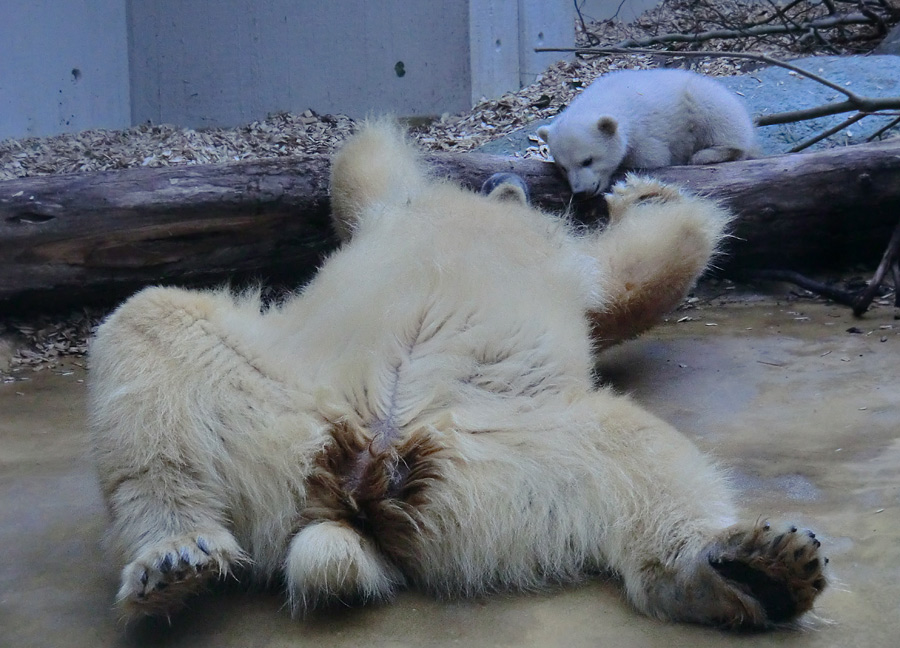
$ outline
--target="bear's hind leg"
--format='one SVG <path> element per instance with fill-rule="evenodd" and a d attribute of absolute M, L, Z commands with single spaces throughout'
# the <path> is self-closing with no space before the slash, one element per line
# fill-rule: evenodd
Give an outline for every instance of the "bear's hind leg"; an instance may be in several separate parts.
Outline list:
<path fill-rule="evenodd" d="M 608 531 L 605 550 L 613 568 L 622 576 L 630 599 L 645 613 L 667 620 L 692 622 L 731 628 L 759 629 L 794 619 L 812 608 L 813 601 L 824 588 L 823 562 L 818 553 L 820 543 L 811 532 L 800 532 L 794 527 L 782 532 L 765 523 L 733 525 L 729 490 L 718 470 L 688 440 L 670 426 L 625 399 L 600 392 L 594 398 L 597 441 L 604 456 L 618 457 L 617 472 L 597 476 L 598 483 L 613 501 L 614 529 Z"/>
<path fill-rule="evenodd" d="M 221 525 L 209 524 L 204 528 L 177 536 L 170 536 L 149 545 L 122 569 L 121 584 L 116 600 L 122 607 L 127 618 L 168 614 L 182 605 L 186 598 L 203 591 L 212 579 L 225 577 L 237 566 L 247 561 L 244 553 L 231 533 Z"/>
<path fill-rule="evenodd" d="M 793 620 L 811 609 L 815 599 L 826 587 L 823 569 L 827 559 L 818 557 L 820 544 L 811 531 L 800 531 L 795 527 L 780 531 L 765 523 L 733 526 L 719 533 L 697 555 L 688 555 L 669 566 L 649 564 L 641 578 L 645 594 L 645 612 L 661 618 L 700 623 L 734 629 L 758 629 Z"/>
<path fill-rule="evenodd" d="M 718 469 L 683 435 L 623 397 L 602 390 L 560 405 L 559 409 L 530 414 L 521 428 L 470 435 L 461 440 L 462 460 L 448 465 L 427 497 L 423 527 L 434 531 L 412 537 L 415 550 L 405 551 L 400 565 L 411 581 L 440 592 L 478 594 L 500 587 L 528 588 L 575 579 L 604 568 L 620 576 L 629 599 L 639 611 L 661 619 L 738 628 L 760 628 L 793 619 L 809 609 L 824 585 L 816 538 L 795 530 L 784 535 L 764 525 L 734 526 L 735 513 L 728 484 Z"/>
<path fill-rule="evenodd" d="M 237 520 L 242 522 L 247 535 L 248 512 L 236 508 L 247 488 L 241 462 L 256 456 L 272 465 L 266 479 L 276 483 L 277 452 L 262 457 L 261 441 L 281 400 L 278 382 L 265 377 L 234 334 L 229 339 L 223 318 L 232 317 L 232 328 L 243 331 L 259 316 L 258 305 L 249 304 L 244 312 L 229 294 L 152 288 L 131 298 L 106 320 L 92 343 L 89 402 L 93 456 L 110 515 L 108 545 L 123 565 L 119 602 L 128 617 L 168 613 L 189 595 L 204 588 L 211 578 L 228 573 L 247 558 L 232 532 Z M 266 492 L 264 483 L 253 487 L 254 497 Z"/>

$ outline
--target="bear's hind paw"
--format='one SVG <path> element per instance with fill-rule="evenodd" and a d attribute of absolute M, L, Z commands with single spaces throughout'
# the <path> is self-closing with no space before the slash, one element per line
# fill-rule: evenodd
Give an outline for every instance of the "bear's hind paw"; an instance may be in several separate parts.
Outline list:
<path fill-rule="evenodd" d="M 812 608 L 814 600 L 827 586 L 823 570 L 829 559 L 819 556 L 820 542 L 812 531 L 799 531 L 795 525 L 784 531 L 777 531 L 766 522 L 750 528 L 737 528 L 728 530 L 707 549 L 708 564 L 728 583 L 754 598 L 764 610 L 768 623 L 780 623 L 794 619 Z"/>
<path fill-rule="evenodd" d="M 248 561 L 246 556 L 230 533 L 222 529 L 194 532 L 166 539 L 147 548 L 133 561 L 124 567 L 121 577 L 121 585 L 117 598 L 127 618 L 132 619 L 144 616 L 166 615 L 182 605 L 186 597 L 203 591 L 211 579 L 225 576 L 235 567 Z"/>

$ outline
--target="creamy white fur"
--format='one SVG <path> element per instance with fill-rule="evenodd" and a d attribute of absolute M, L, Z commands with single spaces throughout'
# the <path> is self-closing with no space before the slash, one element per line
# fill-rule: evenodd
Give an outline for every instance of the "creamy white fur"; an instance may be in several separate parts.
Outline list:
<path fill-rule="evenodd" d="M 550 125 L 539 128 L 537 133 L 548 145 L 555 162 L 563 170 L 574 193 L 598 194 L 609 186 L 611 177 L 618 168 L 646 169 L 683 164 L 707 164 L 744 159 L 756 153 L 755 129 L 746 108 L 736 95 L 715 79 L 684 70 L 619 70 L 600 77 L 584 90 Z"/>
<path fill-rule="evenodd" d="M 730 492 L 720 472 L 685 437 L 623 396 L 592 385 L 594 351 L 645 330 L 680 299 L 713 255 L 730 216 L 715 204 L 651 181 L 632 178 L 610 197 L 612 219 L 607 230 L 578 237 L 563 222 L 518 201 L 481 196 L 427 176 L 413 147 L 389 124 L 377 123 L 356 136 L 335 159 L 333 187 L 336 227 L 346 241 L 307 288 L 278 308 L 262 309 L 256 296 L 235 296 L 227 292 L 148 288 L 130 299 L 103 323 L 91 348 L 90 407 L 95 460 L 111 514 L 109 541 L 123 568 L 121 600 L 129 615 L 167 613 L 214 575 L 246 562 L 260 579 L 283 579 L 296 610 L 323 601 L 387 598 L 399 586 L 413 585 L 442 594 L 477 594 L 500 588 L 529 588 L 578 579 L 588 571 L 608 569 L 622 577 L 628 597 L 639 610 L 664 618 L 737 625 L 737 619 L 766 622 L 759 603 L 727 584 L 706 563 L 711 546 L 735 517 Z M 310 519 L 307 500 L 317 457 L 328 451 L 335 426 L 356 430 L 376 443 L 401 443 L 418 435 L 439 448 L 424 500 L 414 505 L 414 527 L 403 554 L 383 552 L 387 538 L 337 519 Z"/>

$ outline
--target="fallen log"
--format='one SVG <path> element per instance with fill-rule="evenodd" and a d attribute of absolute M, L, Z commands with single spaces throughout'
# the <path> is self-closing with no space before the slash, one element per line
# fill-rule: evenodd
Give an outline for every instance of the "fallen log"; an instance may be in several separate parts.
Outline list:
<path fill-rule="evenodd" d="M 199 285 L 255 279 L 292 286 L 304 281 L 336 243 L 328 222 L 328 160 L 324 155 L 228 163 L 37 177 L 0 182 L 0 306 L 9 309 L 35 305 L 44 308 L 82 302 L 111 302 L 144 285 L 156 283 Z M 720 199 L 738 214 L 728 254 L 719 262 L 726 272 L 763 268 L 802 270 L 836 268 L 865 259 L 875 266 L 900 213 L 900 139 L 886 142 L 703 167 L 670 167 L 651 174 Z M 575 203 L 553 165 L 540 161 L 470 153 L 429 155 L 437 172 L 476 189 L 492 172 L 509 171 L 523 176 L 530 186 L 533 201 L 545 209 L 562 212 L 568 209 L 575 217 L 589 222 L 604 210 L 600 199 Z"/>

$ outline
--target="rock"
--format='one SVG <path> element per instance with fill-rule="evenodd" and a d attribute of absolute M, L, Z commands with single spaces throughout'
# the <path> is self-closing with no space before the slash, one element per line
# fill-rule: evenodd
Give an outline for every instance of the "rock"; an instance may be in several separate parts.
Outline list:
<path fill-rule="evenodd" d="M 756 116 L 804 109 L 845 100 L 845 96 L 839 92 L 784 68 L 773 66 L 759 69 L 745 75 L 721 78 L 724 84 L 744 97 L 752 115 Z M 877 97 L 900 97 L 900 56 L 887 55 L 883 56 L 848 56 L 812 57 L 790 61 L 796 66 L 814 73 L 859 95 Z M 836 115 L 799 122 L 761 127 L 759 131 L 760 146 L 764 154 L 769 155 L 787 152 L 796 145 L 844 121 L 854 113 L 843 113 Z M 895 116 L 869 116 L 807 150 L 814 150 L 864 142 L 872 134 L 895 119 Z M 900 134 L 899 130 L 893 129 L 890 134 Z"/>
<path fill-rule="evenodd" d="M 488 154 L 503 155 L 510 155 L 516 152 L 522 152 L 530 146 L 536 145 L 532 138 L 538 139 L 536 133 L 539 127 L 550 123 L 553 119 L 542 119 L 533 122 L 524 127 L 489 142 L 477 148 L 477 151 Z"/>
<path fill-rule="evenodd" d="M 878 46 L 873 50 L 873 54 L 880 55 L 900 55 L 900 24 L 893 27 Z"/>

